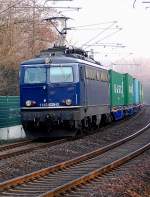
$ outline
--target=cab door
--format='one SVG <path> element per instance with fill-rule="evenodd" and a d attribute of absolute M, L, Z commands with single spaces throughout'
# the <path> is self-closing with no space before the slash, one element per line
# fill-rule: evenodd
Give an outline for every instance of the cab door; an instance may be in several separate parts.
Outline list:
<path fill-rule="evenodd" d="M 80 64 L 79 67 L 79 75 L 80 81 L 79 79 L 80 83 L 80 105 L 85 106 L 87 105 L 87 92 L 86 87 L 85 72 L 85 65 L 84 64 Z"/>

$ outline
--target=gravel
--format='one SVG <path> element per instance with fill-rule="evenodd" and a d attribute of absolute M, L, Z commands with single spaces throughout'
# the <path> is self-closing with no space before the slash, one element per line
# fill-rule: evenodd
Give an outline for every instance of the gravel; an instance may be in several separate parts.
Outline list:
<path fill-rule="evenodd" d="M 132 160 L 128 163 L 121 166 L 117 171 L 116 169 L 110 173 L 101 177 L 96 179 L 96 180 L 89 183 L 88 184 L 81 187 L 73 192 L 71 192 L 67 195 L 65 196 L 69 197 L 73 197 L 75 193 L 76 196 L 89 197 L 149 197 L 150 195 L 150 150 L 148 150 L 141 155 Z"/>

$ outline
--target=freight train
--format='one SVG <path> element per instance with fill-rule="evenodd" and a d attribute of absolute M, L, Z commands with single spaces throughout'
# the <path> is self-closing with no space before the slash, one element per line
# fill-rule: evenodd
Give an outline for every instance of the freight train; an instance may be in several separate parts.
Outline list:
<path fill-rule="evenodd" d="M 101 124 L 115 120 L 119 120 L 126 116 L 131 115 L 138 111 L 141 107 L 143 103 L 143 91 L 141 83 L 128 74 L 123 74 L 110 70 L 105 69 L 101 64 L 90 58 L 88 56 L 86 52 L 80 49 L 63 47 L 55 47 L 42 51 L 39 56 L 24 62 L 20 66 L 20 95 L 21 115 L 21 119 L 27 138 L 50 137 L 75 136 L 82 131 L 86 131 L 97 127 Z"/>

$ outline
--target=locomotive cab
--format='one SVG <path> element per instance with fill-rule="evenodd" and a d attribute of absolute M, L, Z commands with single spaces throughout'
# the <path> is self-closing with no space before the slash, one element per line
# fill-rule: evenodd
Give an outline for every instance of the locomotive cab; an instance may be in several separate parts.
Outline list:
<path fill-rule="evenodd" d="M 52 128 L 57 126 L 61 127 L 68 126 L 72 128 L 80 118 L 81 113 L 80 108 L 81 108 L 80 97 L 80 84 L 79 67 L 78 63 L 46 64 L 36 64 L 30 63 L 21 65 L 20 90 L 21 116 L 23 126 L 28 137 L 38 136 L 38 130 L 40 138 L 41 136 L 41 128 L 46 128 L 42 135 L 42 137 L 53 136 Z M 66 134 L 62 135 L 72 135 L 72 133 L 66 130 Z M 56 132 L 55 132 L 54 136 L 57 137 Z M 60 134 L 58 132 L 58 137 Z"/>
<path fill-rule="evenodd" d="M 32 108 L 41 107 L 51 107 L 70 106 L 74 106 L 79 105 L 78 89 L 79 83 L 78 65 L 76 64 L 65 64 L 57 65 L 52 64 L 54 65 L 33 65 L 28 66 L 26 65 L 22 67 L 21 78 L 21 106 L 24 107 L 34 107 Z"/>

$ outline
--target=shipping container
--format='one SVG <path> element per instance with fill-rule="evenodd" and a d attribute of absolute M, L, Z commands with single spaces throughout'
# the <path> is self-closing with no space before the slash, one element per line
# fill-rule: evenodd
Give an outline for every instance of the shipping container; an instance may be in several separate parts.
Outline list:
<path fill-rule="evenodd" d="M 139 88 L 139 84 L 140 84 L 138 80 L 134 78 L 133 81 L 133 104 L 135 104 L 136 105 L 140 103 L 140 94 L 139 96 L 140 93 Z"/>
<path fill-rule="evenodd" d="M 139 103 L 143 104 L 141 103 L 143 103 L 143 87 L 140 81 L 139 82 Z"/>
<path fill-rule="evenodd" d="M 123 88 L 124 90 L 123 79 L 123 74 L 116 72 L 112 70 L 109 70 L 110 86 L 110 100 L 112 108 L 114 106 L 120 106 L 124 105 L 124 92 Z"/>
<path fill-rule="evenodd" d="M 127 73 L 125 74 L 124 75 L 124 103 L 126 106 L 134 104 L 133 103 L 133 77 Z"/>
<path fill-rule="evenodd" d="M 141 103 L 141 82 L 139 80 L 139 103 Z"/>
<path fill-rule="evenodd" d="M 141 83 L 141 102 L 143 105 L 144 101 L 144 94 L 143 89 L 143 85 Z"/>

